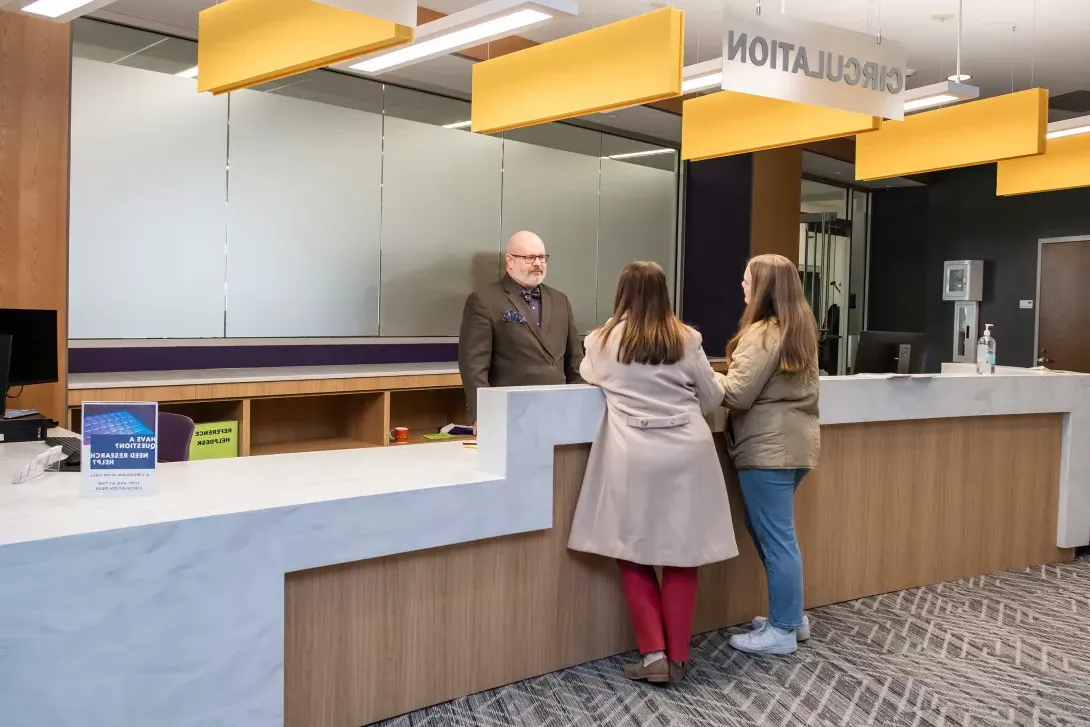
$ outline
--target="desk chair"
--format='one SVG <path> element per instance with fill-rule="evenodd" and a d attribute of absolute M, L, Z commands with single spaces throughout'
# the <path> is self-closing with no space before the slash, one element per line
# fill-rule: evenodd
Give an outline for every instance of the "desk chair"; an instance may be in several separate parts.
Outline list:
<path fill-rule="evenodd" d="M 158 416 L 158 462 L 180 462 L 189 460 L 191 442 L 194 434 L 195 426 L 193 420 L 186 416 L 172 413 L 160 412 Z"/>

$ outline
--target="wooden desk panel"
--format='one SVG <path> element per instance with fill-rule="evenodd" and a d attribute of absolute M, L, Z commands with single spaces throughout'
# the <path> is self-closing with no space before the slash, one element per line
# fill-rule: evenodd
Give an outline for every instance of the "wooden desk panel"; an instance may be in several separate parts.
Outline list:
<path fill-rule="evenodd" d="M 351 727 L 631 649 L 634 645 L 615 566 L 609 560 L 567 551 L 566 542 L 590 446 L 557 448 L 554 477 L 554 526 L 551 530 L 289 574 L 286 580 L 285 693 L 287 727 Z M 805 482 L 796 501 L 798 526 L 805 562 L 807 608 L 934 582 L 1071 559 L 1073 552 L 1055 548 L 1061 430 L 1059 414 L 946 420 L 927 420 L 824 427 L 821 465 Z M 741 552 L 738 558 L 702 569 L 696 632 L 738 624 L 767 611 L 763 571 L 743 524 L 743 508 L 735 474 L 718 436 Z"/>

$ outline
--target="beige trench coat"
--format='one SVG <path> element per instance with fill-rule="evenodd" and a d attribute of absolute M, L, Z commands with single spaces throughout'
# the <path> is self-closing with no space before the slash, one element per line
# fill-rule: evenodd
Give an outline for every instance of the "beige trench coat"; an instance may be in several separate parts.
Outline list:
<path fill-rule="evenodd" d="M 571 549 L 644 564 L 689 567 L 730 559 L 738 554 L 724 478 L 709 426 L 703 417 L 721 405 L 724 394 L 701 347 L 701 336 L 693 330 L 684 359 L 672 365 L 621 364 L 616 358 L 622 331 L 618 325 L 603 350 L 596 332 L 588 336 L 580 374 L 586 382 L 602 387 L 606 398 L 606 413 L 594 443 L 574 517 L 568 545 Z"/>

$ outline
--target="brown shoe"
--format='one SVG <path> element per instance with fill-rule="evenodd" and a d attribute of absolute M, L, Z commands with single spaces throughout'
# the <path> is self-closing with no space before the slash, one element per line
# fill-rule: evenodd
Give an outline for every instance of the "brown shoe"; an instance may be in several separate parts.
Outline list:
<path fill-rule="evenodd" d="M 630 680 L 639 681 L 646 681 L 650 683 L 669 683 L 671 674 L 670 662 L 665 658 L 661 658 L 646 666 L 641 661 L 624 666 L 624 676 Z"/>
<path fill-rule="evenodd" d="M 683 681 L 691 670 L 691 663 L 687 661 L 683 662 L 669 661 L 669 684 L 677 684 Z"/>

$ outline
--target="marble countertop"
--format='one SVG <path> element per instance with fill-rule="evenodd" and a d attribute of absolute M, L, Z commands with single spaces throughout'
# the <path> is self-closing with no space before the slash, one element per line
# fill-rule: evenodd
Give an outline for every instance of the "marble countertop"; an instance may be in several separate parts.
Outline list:
<path fill-rule="evenodd" d="M 98 499 L 79 498 L 79 473 L 48 473 L 34 482 L 11 486 L 10 473 L 45 449 L 44 443 L 20 443 L 0 446 L 0 546 L 10 544 L 193 519 L 397 493 L 462 484 L 473 484 L 500 479 L 477 469 L 477 453 L 456 441 L 425 444 L 161 464 L 157 467 L 157 495 L 149 497 Z"/>
<path fill-rule="evenodd" d="M 488 424 L 482 407 L 482 434 L 479 451 L 455 442 L 278 455 L 159 465 L 159 492 L 155 497 L 112 500 L 78 498 L 79 476 L 73 473 L 49 473 L 35 482 L 10 486 L 10 473 L 45 448 L 41 443 L 0 444 L 0 546 L 23 542 L 194 519 L 419 490 L 466 485 L 502 479 L 507 469 L 506 452 L 485 434 L 506 429 L 506 411 L 497 412 L 498 424 Z M 1090 414 L 1090 376 L 1018 369 L 980 377 L 969 365 L 962 369 L 953 367 L 941 375 L 821 377 L 821 422 L 826 425 L 891 420 L 1075 411 L 1077 423 Z M 486 399 L 529 396 L 551 401 L 575 396 L 586 416 L 573 431 L 584 433 L 572 441 L 591 441 L 602 408 L 601 393 L 591 386 L 483 390 Z M 1076 538 L 1090 542 L 1090 524 Z M 722 415 L 712 422 L 721 429 Z M 1090 498 L 1085 504 L 1090 519 Z"/>
<path fill-rule="evenodd" d="M 409 376 L 459 374 L 457 362 L 433 363 L 371 364 L 336 366 L 279 367 L 255 368 L 182 370 L 175 371 L 129 372 L 90 374 L 69 374 L 67 388 L 75 390 L 248 383 L 262 382 L 375 377 L 388 376 Z"/>
<path fill-rule="evenodd" d="M 92 499 L 77 497 L 79 474 L 56 474 L 19 486 L 9 484 L 11 468 L 0 472 L 0 701 L 6 724 L 110 726 L 121 724 L 278 726 L 283 724 L 284 573 L 551 528 L 554 447 L 593 441 L 605 406 L 601 391 L 589 386 L 481 390 L 479 450 L 448 443 L 257 457 L 160 466 L 157 496 L 144 498 Z M 1064 548 L 1090 543 L 1090 388 L 1090 376 L 1058 374 L 1022 375 L 1001 373 L 994 376 L 958 375 L 895 378 L 834 377 L 821 379 L 822 424 L 1060 412 L 1064 419 L 1057 542 Z M 43 445 L 0 445 L 2 468 Z"/>

